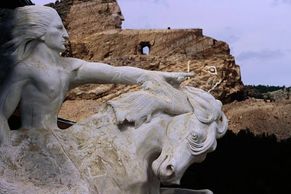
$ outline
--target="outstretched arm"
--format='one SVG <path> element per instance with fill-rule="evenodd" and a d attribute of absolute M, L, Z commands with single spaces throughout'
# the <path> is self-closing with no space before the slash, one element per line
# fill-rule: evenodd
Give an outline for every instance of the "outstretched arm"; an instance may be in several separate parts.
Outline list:
<path fill-rule="evenodd" d="M 75 80 L 74 80 L 77 84 L 90 83 L 109 83 L 130 84 L 136 84 L 139 77 L 145 74 L 148 71 L 137 68 L 131 67 L 117 67 L 111 66 L 107 64 L 101 63 L 97 63 L 83 62 L 77 70 Z"/>
<path fill-rule="evenodd" d="M 72 82 L 73 86 L 80 85 L 86 83 L 98 83 L 131 84 L 142 84 L 150 79 L 158 78 L 163 79 L 171 83 L 176 83 L 180 82 L 187 77 L 193 76 L 191 73 L 173 73 L 165 72 L 151 71 L 133 67 L 125 66 L 117 67 L 102 63 L 98 63 L 88 62 L 82 60 L 76 59 L 71 59 L 75 67 L 73 80 Z"/>

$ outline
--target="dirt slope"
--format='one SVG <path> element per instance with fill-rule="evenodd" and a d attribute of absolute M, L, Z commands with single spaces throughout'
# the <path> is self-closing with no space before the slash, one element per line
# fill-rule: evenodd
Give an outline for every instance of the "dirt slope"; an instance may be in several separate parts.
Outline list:
<path fill-rule="evenodd" d="M 279 140 L 286 139 L 291 137 L 291 100 L 283 100 L 275 102 L 266 101 L 259 99 L 249 99 L 239 102 L 236 101 L 232 103 L 228 104 L 224 106 L 224 110 L 229 120 L 229 129 L 235 132 L 238 132 L 243 129 L 250 129 L 250 131 L 257 135 L 264 133 L 270 135 L 274 134 Z"/>

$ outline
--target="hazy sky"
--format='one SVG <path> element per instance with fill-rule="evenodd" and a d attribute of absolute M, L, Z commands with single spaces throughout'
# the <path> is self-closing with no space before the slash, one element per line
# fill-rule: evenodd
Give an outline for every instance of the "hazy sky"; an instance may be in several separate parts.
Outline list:
<path fill-rule="evenodd" d="M 205 35 L 220 40 L 226 41 L 230 46 L 232 55 L 234 55 L 237 63 L 241 66 L 242 79 L 245 84 L 257 84 L 280 85 L 291 86 L 291 0 L 191 0 L 116 0 L 118 1 L 125 19 L 123 23 L 123 28 L 137 29 L 160 28 L 164 29 L 168 27 L 175 28 L 202 28 Z M 55 0 L 31 0 L 37 4 L 41 4 L 54 1 Z"/>

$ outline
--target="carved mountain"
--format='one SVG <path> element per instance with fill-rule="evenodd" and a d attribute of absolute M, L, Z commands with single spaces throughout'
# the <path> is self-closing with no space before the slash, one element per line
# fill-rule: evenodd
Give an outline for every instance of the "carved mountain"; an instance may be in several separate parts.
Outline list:
<path fill-rule="evenodd" d="M 99 61 L 111 64 L 117 66 L 123 66 L 127 65 L 151 70 L 172 71 L 191 71 L 195 72 L 195 77 L 185 81 L 185 84 L 201 88 L 212 93 L 216 97 L 224 102 L 228 102 L 241 93 L 243 88 L 239 66 L 235 62 L 234 57 L 230 54 L 230 50 L 228 44 L 203 35 L 202 29 L 172 29 L 150 30 L 125 30 L 121 29 L 120 21 L 124 19 L 116 0 L 63 0 L 59 2 L 48 4 L 57 10 L 62 18 L 70 36 L 70 42 L 69 55 L 91 61 Z M 134 90 L 137 86 L 112 85 L 92 85 L 92 84 L 76 88 L 70 92 L 64 105 L 61 115 L 68 119 L 79 120 L 93 113 L 91 107 L 104 102 L 130 90 Z M 77 99 L 82 106 L 78 106 Z M 75 111 L 74 107 L 80 107 Z"/>
<path fill-rule="evenodd" d="M 224 102 L 231 102 L 242 98 L 243 88 L 239 66 L 235 62 L 234 56 L 230 55 L 230 50 L 228 44 L 203 35 L 202 29 L 172 29 L 150 30 L 122 30 L 118 22 L 114 19 L 116 15 L 122 16 L 118 5 L 115 0 L 62 0 L 61 2 L 49 5 L 57 9 L 62 17 L 70 35 L 71 46 L 70 51 L 70 55 L 92 61 L 102 61 L 117 66 L 128 65 L 152 70 L 173 71 L 186 71 L 189 69 L 197 74 L 195 77 L 185 81 L 185 84 L 201 88 L 210 92 L 215 96 Z M 270 102 L 262 100 L 251 99 L 240 102 L 234 102 L 225 106 L 225 110 L 230 122 L 230 129 L 236 132 L 247 128 L 256 134 L 274 134 L 280 139 L 285 139 L 291 136 L 290 117 L 290 99 L 283 102 L 276 100 L 276 102 Z M 60 116 L 71 120 L 78 121 L 83 119 L 95 113 L 104 102 L 131 90 L 135 90 L 138 86 L 108 85 L 85 85 L 71 91 L 60 112 Z"/>

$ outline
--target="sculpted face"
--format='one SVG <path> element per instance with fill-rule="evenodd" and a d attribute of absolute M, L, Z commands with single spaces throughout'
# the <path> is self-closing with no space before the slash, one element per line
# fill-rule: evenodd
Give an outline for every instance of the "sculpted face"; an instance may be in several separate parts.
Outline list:
<path fill-rule="evenodd" d="M 110 5 L 110 9 L 112 14 L 112 18 L 114 23 L 117 28 L 121 28 L 122 23 L 124 20 L 124 16 L 123 16 L 119 6 L 117 5 L 119 4 L 114 3 Z"/>
<path fill-rule="evenodd" d="M 65 51 L 66 48 L 65 45 L 68 44 L 68 34 L 62 22 L 60 17 L 57 15 L 56 14 L 53 18 L 53 19 L 47 29 L 47 31 L 43 37 L 42 38 L 42 39 L 48 47 L 59 52 L 61 52 Z"/>
<path fill-rule="evenodd" d="M 179 184 L 182 177 L 184 173 L 189 166 L 194 163 L 199 163 L 203 161 L 206 157 L 207 153 L 215 149 L 216 143 L 215 134 L 208 133 L 209 125 L 201 123 L 196 117 L 193 113 L 187 113 L 182 115 L 176 116 L 173 120 L 169 125 L 167 131 L 167 142 L 164 146 L 161 154 L 152 164 L 152 168 L 154 173 L 159 179 L 162 183 L 167 184 Z M 191 138 L 194 145 L 199 149 L 201 148 L 201 153 L 197 154 L 193 154 L 190 148 L 189 142 L 188 138 Z M 209 142 L 209 146 L 204 146 L 206 142 Z"/>

